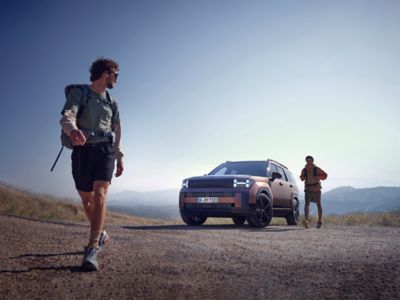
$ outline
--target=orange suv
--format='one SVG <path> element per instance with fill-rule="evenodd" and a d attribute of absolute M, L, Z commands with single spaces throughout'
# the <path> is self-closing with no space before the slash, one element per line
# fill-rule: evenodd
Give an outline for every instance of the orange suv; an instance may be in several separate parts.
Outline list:
<path fill-rule="evenodd" d="M 292 174 L 285 166 L 269 158 L 267 161 L 238 161 L 234 162 L 228 161 L 220 165 L 207 175 L 188 178 L 183 180 L 179 198 L 180 213 L 184 222 L 189 225 L 202 225 L 208 217 L 215 217 L 232 218 L 235 224 L 242 225 L 247 221 L 251 227 L 262 228 L 268 225 L 273 217 L 285 217 L 288 225 L 297 225 L 300 217 L 299 210 L 299 191 Z"/>

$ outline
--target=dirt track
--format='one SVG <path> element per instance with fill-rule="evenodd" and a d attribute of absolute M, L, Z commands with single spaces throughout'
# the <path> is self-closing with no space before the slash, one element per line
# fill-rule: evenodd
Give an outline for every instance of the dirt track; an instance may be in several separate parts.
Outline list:
<path fill-rule="evenodd" d="M 87 226 L 83 224 L 50 223 L 0 215 L 0 299 L 78 299 L 82 298 L 125 299 L 281 299 L 341 299 L 345 298 L 374 299 L 395 299 L 400 297 L 400 228 L 325 226 L 323 230 L 311 229 L 307 230 L 300 227 L 272 226 L 261 230 L 253 230 L 247 226 L 237 227 L 230 225 L 208 225 L 197 228 L 191 228 L 184 225 L 144 226 L 108 226 L 112 241 L 100 257 L 101 270 L 93 273 L 83 273 L 79 268 L 82 255 L 82 246 L 86 240 Z"/>

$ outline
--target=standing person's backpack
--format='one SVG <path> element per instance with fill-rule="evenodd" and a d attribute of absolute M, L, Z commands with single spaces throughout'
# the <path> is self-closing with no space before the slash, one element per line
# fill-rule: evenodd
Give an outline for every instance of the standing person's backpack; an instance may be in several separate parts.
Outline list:
<path fill-rule="evenodd" d="M 85 107 L 88 103 L 90 90 L 89 85 L 83 84 L 71 84 L 66 86 L 64 92 L 67 100 L 69 94 L 71 90 L 77 88 L 81 89 L 82 96 L 80 102 L 81 104 L 78 112 L 76 117 L 77 121 L 82 114 Z M 73 149 L 72 143 L 68 135 L 61 129 L 61 142 L 62 146 L 57 156 L 55 161 L 52 166 L 50 171 L 52 172 L 64 148 L 65 147 L 69 149 Z M 116 111 L 116 102 L 106 90 L 106 95 L 111 107 L 113 115 Z M 89 136 L 94 135 L 101 135 L 101 134 L 88 130 L 80 128 L 83 132 Z"/>

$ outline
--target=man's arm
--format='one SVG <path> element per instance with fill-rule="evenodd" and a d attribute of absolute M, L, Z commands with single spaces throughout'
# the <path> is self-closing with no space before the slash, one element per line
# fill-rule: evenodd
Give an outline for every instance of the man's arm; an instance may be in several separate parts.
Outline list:
<path fill-rule="evenodd" d="M 84 145 L 86 142 L 86 138 L 83 133 L 79 130 L 76 124 L 76 113 L 71 110 L 65 110 L 60 121 L 60 126 L 61 124 L 62 129 L 70 138 L 73 145 Z"/>
<path fill-rule="evenodd" d="M 300 178 L 302 182 L 303 181 L 307 178 L 304 176 L 304 170 L 305 170 L 304 168 L 301 172 Z"/>
<path fill-rule="evenodd" d="M 62 129 L 69 137 L 73 145 L 84 145 L 86 142 L 86 138 L 82 132 L 81 132 L 77 126 L 77 122 L 76 117 L 79 110 L 81 106 L 82 90 L 79 88 L 73 88 L 69 93 L 66 100 L 65 104 L 61 113 L 62 115 L 60 122 Z"/>
<path fill-rule="evenodd" d="M 124 168 L 123 158 L 124 154 L 122 150 L 121 139 L 121 127 L 120 123 L 115 123 L 114 126 L 115 139 L 114 148 L 116 152 L 117 164 L 117 168 L 115 176 L 118 177 L 121 175 L 122 175 Z"/>
<path fill-rule="evenodd" d="M 320 168 L 318 166 L 317 172 L 317 176 L 318 174 L 319 179 L 323 180 L 327 179 L 328 175 L 327 173 Z"/>

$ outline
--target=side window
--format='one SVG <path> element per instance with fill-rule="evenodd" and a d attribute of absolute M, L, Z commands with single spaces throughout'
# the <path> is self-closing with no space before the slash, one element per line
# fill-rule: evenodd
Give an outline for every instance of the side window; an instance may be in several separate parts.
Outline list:
<path fill-rule="evenodd" d="M 283 168 L 279 167 L 281 166 L 276 166 L 277 170 L 278 168 L 278 174 L 279 172 L 282 176 L 281 180 L 287 181 L 287 179 L 284 171 Z"/>
<path fill-rule="evenodd" d="M 275 165 L 271 163 L 269 163 L 268 168 L 268 176 L 271 177 L 272 177 L 272 173 L 274 172 L 278 172 L 278 171 Z"/>
<path fill-rule="evenodd" d="M 284 170 L 289 182 L 294 183 L 295 183 L 295 180 L 292 173 L 288 170 L 286 170 L 288 169 Z"/>

